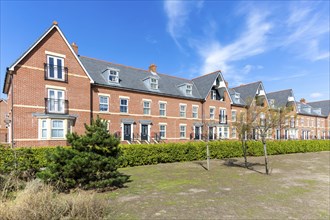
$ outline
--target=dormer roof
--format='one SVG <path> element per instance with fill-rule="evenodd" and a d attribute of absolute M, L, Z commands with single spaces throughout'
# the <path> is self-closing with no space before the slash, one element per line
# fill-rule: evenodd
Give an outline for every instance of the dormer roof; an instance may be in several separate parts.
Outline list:
<path fill-rule="evenodd" d="M 279 108 L 284 107 L 288 107 L 291 101 L 290 100 L 289 101 L 290 97 L 294 97 L 292 89 L 288 89 L 284 90 L 267 93 L 267 97 L 269 100 L 272 99 L 274 100 L 274 107 Z M 293 102 L 292 102 L 293 104 L 295 103 Z"/>
<path fill-rule="evenodd" d="M 258 91 L 258 89 L 262 89 L 264 92 L 264 88 L 263 85 L 261 81 L 257 81 L 257 82 L 250 83 L 238 86 L 238 87 L 231 88 L 233 93 L 234 92 L 240 93 L 240 96 L 246 105 L 250 106 L 256 95 Z M 268 103 L 266 92 L 265 94 L 266 98 L 266 99 Z"/>

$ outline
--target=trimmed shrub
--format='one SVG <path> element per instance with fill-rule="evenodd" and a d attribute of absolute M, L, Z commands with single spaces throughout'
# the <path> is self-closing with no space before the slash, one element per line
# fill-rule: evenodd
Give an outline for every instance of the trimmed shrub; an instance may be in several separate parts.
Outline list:
<path fill-rule="evenodd" d="M 162 163 L 166 163 L 186 161 L 201 160 L 206 159 L 206 142 L 189 142 L 187 143 L 170 143 L 152 144 L 120 145 L 119 148 L 121 152 L 117 160 L 119 167 L 135 166 Z M 330 140 L 290 140 L 288 141 L 267 141 L 267 151 L 268 155 L 326 151 L 330 151 Z M 22 148 L 20 149 L 16 149 L 19 160 L 18 167 L 22 171 L 31 169 L 34 173 L 41 168 L 47 166 L 47 162 L 46 158 L 47 152 L 54 155 L 58 148 Z M 237 157 L 242 157 L 243 154 L 240 141 L 214 141 L 209 142 L 210 156 L 217 159 Z M 13 162 L 13 154 L 11 149 L 0 147 L 0 173 L 8 173 L 14 169 Z M 258 141 L 248 141 L 247 144 L 248 149 L 247 150 L 248 156 L 262 156 L 264 155 L 262 142 Z M 70 147 L 62 147 L 60 148 L 68 150 L 67 154 L 70 154 Z"/>

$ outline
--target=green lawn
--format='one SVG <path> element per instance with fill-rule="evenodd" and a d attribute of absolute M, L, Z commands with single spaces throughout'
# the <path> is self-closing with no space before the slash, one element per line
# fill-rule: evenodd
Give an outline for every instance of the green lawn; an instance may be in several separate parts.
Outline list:
<path fill-rule="evenodd" d="M 206 162 L 190 162 L 154 165 L 119 169 L 124 173 L 131 176 L 131 182 L 125 185 L 128 187 L 111 192 L 99 194 L 99 196 L 108 199 L 111 212 L 108 218 L 115 219 L 220 219 L 303 219 L 329 219 L 329 215 L 330 152 L 312 153 L 269 156 L 271 171 L 271 176 L 264 175 L 263 157 L 248 158 L 254 170 L 249 170 L 238 166 L 243 162 L 242 158 L 227 160 L 211 160 L 210 171 L 205 170 Z"/>

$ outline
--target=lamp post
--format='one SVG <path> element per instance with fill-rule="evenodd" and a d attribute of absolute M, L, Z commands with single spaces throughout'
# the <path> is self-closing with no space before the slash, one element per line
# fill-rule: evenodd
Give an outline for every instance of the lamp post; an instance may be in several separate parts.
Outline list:
<path fill-rule="evenodd" d="M 266 126 L 267 121 L 265 116 L 266 115 L 262 114 L 260 116 L 260 125 L 262 141 L 264 149 L 265 159 L 265 167 L 267 176 L 269 174 L 268 165 L 267 150 L 265 137 L 266 131 L 267 124 Z"/>

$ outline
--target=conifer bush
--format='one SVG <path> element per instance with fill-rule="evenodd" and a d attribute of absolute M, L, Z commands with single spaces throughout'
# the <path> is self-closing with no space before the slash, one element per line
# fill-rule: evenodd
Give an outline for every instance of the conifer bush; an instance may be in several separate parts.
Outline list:
<path fill-rule="evenodd" d="M 79 135 L 76 133 L 70 133 L 67 135 L 67 139 L 71 146 L 71 148 L 66 148 L 58 147 L 46 156 L 48 164 L 45 170 L 37 174 L 37 176 L 46 182 L 56 186 L 59 190 L 64 191 L 78 187 L 85 189 L 106 189 L 116 187 L 121 187 L 128 180 L 128 176 L 123 175 L 117 171 L 118 165 L 118 159 L 120 155 L 119 140 L 112 135 L 107 130 L 107 122 L 98 117 L 91 125 L 85 125 L 86 130 L 84 135 Z"/>

